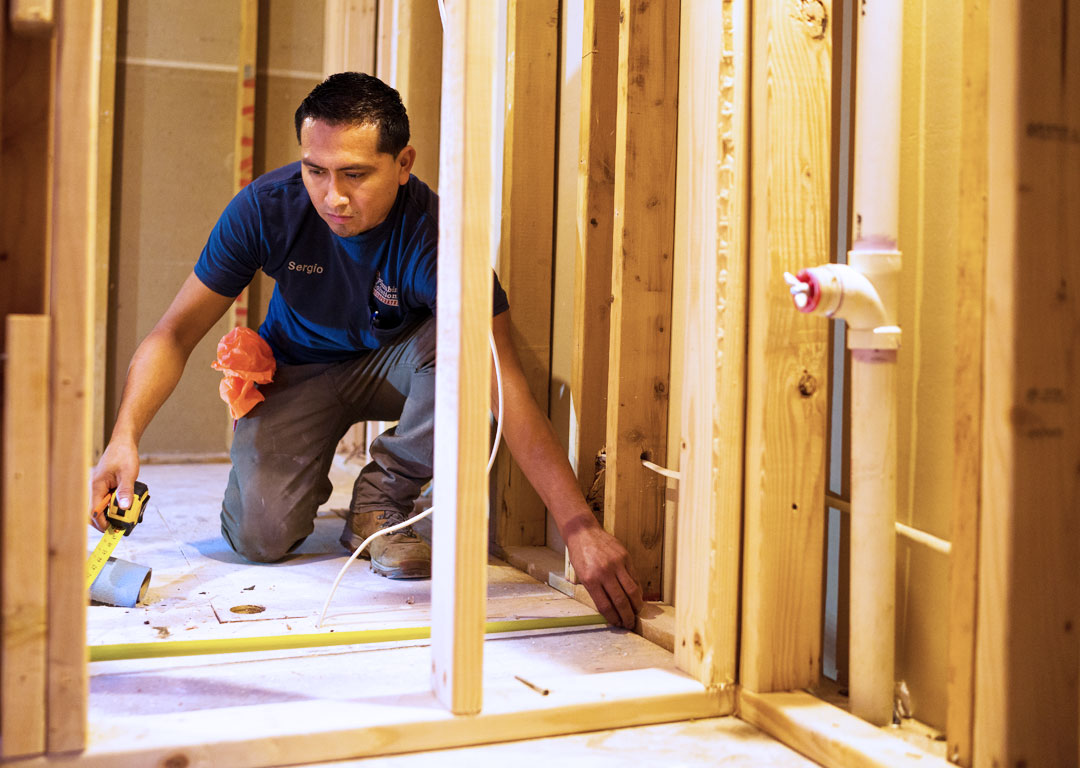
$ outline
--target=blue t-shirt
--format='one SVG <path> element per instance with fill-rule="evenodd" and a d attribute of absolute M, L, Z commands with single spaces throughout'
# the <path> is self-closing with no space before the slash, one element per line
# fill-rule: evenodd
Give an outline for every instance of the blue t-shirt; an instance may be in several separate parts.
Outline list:
<path fill-rule="evenodd" d="M 277 281 L 259 334 L 268 342 L 279 362 L 290 364 L 334 362 L 351 358 L 388 342 L 436 310 L 438 196 L 414 175 L 398 191 L 397 199 L 385 220 L 371 230 L 346 238 L 334 234 L 313 207 L 301 177 L 299 161 L 260 176 L 233 198 L 216 224 L 193 271 L 208 288 L 225 296 L 237 296 L 260 269 Z M 508 300 L 496 277 L 494 281 L 493 312 L 497 314 L 508 309 Z"/>

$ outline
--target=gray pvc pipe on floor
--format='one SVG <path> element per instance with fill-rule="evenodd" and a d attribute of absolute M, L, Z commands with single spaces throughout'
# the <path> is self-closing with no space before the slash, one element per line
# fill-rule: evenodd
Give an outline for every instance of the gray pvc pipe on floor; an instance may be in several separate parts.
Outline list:
<path fill-rule="evenodd" d="M 116 558 L 110 557 L 90 588 L 90 597 L 92 602 L 121 607 L 133 607 L 145 597 L 149 585 L 151 574 L 150 568 Z"/>

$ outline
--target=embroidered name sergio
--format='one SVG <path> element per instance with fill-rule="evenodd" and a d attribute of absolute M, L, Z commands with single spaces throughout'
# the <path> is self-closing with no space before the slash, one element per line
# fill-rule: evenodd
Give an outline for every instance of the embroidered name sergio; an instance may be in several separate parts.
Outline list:
<path fill-rule="evenodd" d="M 293 271 L 304 272 L 308 274 L 314 274 L 321 273 L 324 271 L 322 266 L 315 264 L 299 264 L 293 261 L 289 261 L 287 268 Z"/>

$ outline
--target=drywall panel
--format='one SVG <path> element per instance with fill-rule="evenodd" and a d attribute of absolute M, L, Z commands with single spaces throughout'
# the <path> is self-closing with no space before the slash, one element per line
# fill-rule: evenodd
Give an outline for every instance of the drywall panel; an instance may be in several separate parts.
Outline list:
<path fill-rule="evenodd" d="M 899 318 L 904 340 L 899 359 L 898 520 L 948 540 L 952 507 L 954 354 L 959 198 L 961 47 L 954 44 L 962 32 L 962 4 L 916 0 L 905 4 L 899 247 L 903 253 Z M 945 726 L 949 575 L 947 557 L 900 538 L 897 548 L 897 679 L 907 682 L 916 718 L 941 729 Z"/>
<path fill-rule="evenodd" d="M 231 197 L 236 80 L 234 72 L 143 64 L 121 59 L 117 95 L 117 129 L 119 133 L 113 213 L 116 292 L 114 354 L 111 369 L 116 394 L 121 391 L 128 362 L 139 341 L 152 329 L 194 264 L 217 217 Z M 219 374 L 210 369 L 217 341 L 227 331 L 222 319 L 194 350 L 182 381 L 143 436 L 141 453 L 217 453 L 225 451 L 226 416 L 218 394 Z M 177 22 L 176 36 L 186 33 L 187 27 Z M 107 416 L 113 417 L 116 403 L 107 406 Z"/>
<path fill-rule="evenodd" d="M 240 25 L 239 6 L 234 3 L 222 3 L 216 0 L 125 0 L 121 13 L 127 18 L 121 33 L 125 38 L 126 58 L 235 66 Z"/>

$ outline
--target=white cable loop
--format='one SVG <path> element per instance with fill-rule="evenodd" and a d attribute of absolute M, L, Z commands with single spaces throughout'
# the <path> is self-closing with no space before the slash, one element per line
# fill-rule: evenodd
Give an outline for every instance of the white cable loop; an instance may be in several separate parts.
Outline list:
<path fill-rule="evenodd" d="M 326 599 L 319 619 L 316 625 L 317 629 L 321 627 L 330 603 L 344 575 L 349 567 L 366 547 L 377 537 L 395 532 L 429 516 L 434 510 L 433 506 L 428 509 L 400 523 L 377 531 L 368 537 L 360 544 L 341 568 Z M 489 329 L 489 343 L 494 360 L 497 388 L 497 397 L 498 407 L 496 423 L 496 433 L 487 465 L 486 473 L 490 473 L 496 457 L 501 438 L 502 432 L 503 392 L 500 361 L 493 334 Z"/>

